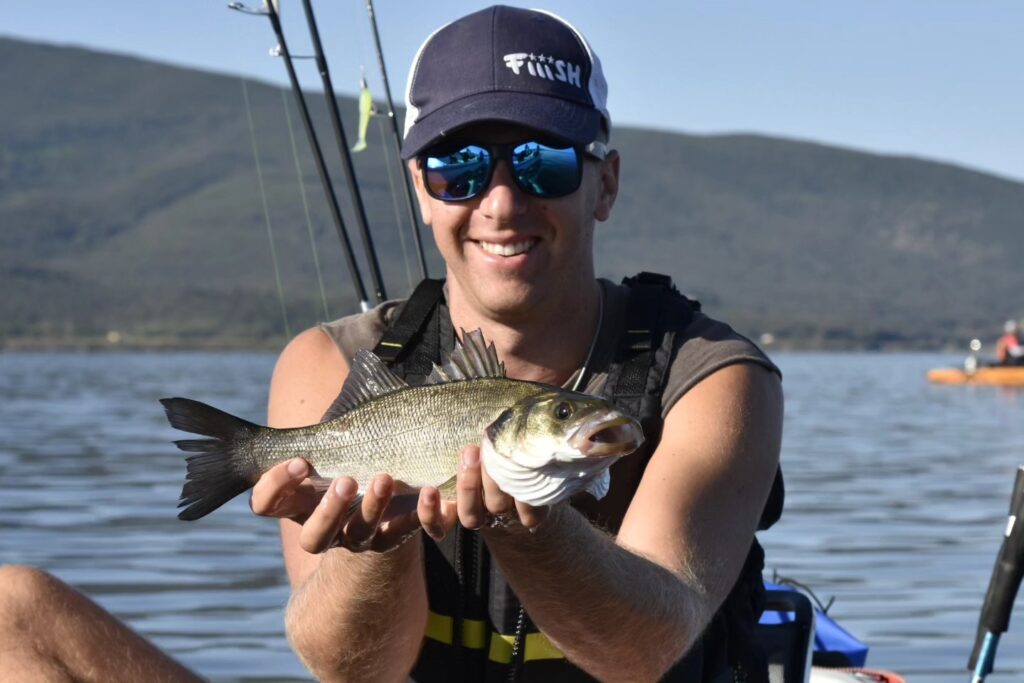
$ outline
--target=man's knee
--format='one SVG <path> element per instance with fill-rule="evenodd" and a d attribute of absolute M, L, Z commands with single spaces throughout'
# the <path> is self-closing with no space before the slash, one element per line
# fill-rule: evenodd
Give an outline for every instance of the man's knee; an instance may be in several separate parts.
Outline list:
<path fill-rule="evenodd" d="M 49 681 L 78 680 L 56 655 L 52 624 L 55 601 L 60 600 L 63 591 L 71 590 L 53 576 L 37 568 L 21 565 L 1 565 L 0 570 L 0 680 L 30 680 Z"/>
<path fill-rule="evenodd" d="M 22 565 L 2 565 L 0 569 L 0 621 L 8 623 L 23 619 L 27 616 L 36 613 L 59 592 L 61 585 L 57 579 L 44 571 L 33 567 Z"/>

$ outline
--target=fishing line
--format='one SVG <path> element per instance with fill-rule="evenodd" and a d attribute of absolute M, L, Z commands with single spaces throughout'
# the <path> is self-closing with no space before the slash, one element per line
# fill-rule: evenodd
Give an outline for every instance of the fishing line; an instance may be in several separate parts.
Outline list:
<path fill-rule="evenodd" d="M 394 176 L 391 169 L 391 156 L 388 150 L 388 141 L 384 126 L 388 125 L 381 120 L 381 116 L 389 116 L 387 112 L 378 112 L 375 105 L 374 118 L 380 128 L 380 136 L 381 146 L 384 151 L 384 167 L 387 172 L 387 180 L 391 193 L 391 207 L 394 212 L 395 230 L 398 234 L 398 243 L 401 248 L 401 259 L 406 269 L 406 281 L 409 285 L 409 290 L 413 291 L 415 284 L 409 262 L 409 248 L 406 244 L 406 226 L 401 219 L 401 211 L 398 207 L 398 195 L 395 190 L 394 181 Z M 359 31 L 354 31 L 356 51 L 360 62 L 364 61 L 363 57 L 368 53 L 367 45 Z M 359 12 L 354 3 L 350 3 L 348 7 L 350 22 L 350 27 L 358 24 Z M 359 64 L 359 74 L 366 82 L 367 74 L 366 67 Z M 412 226 L 413 232 L 419 229 L 415 214 L 410 214 L 413 220 Z M 397 166 L 400 174 L 402 167 L 400 157 Z M 426 277 L 425 270 L 421 276 Z"/>
<path fill-rule="evenodd" d="M 326 58 L 323 50 L 311 0 L 301 0 L 316 59 L 317 66 L 324 92 L 324 97 L 338 150 L 345 172 L 346 182 L 362 240 L 377 303 L 383 302 L 387 297 L 377 256 L 367 222 L 365 209 L 349 151 L 349 147 L 337 105 L 335 90 L 332 83 Z"/>
<path fill-rule="evenodd" d="M 385 168 L 389 184 L 391 200 L 396 221 L 396 231 L 399 238 L 408 285 L 410 292 L 414 287 L 414 282 L 409 263 L 410 258 L 406 241 L 402 216 L 398 201 L 385 129 L 386 124 L 380 118 L 382 114 L 386 116 L 388 112 L 378 112 L 375 105 L 373 116 L 376 120 L 379 128 L 381 145 L 385 158 Z M 354 31 L 357 51 L 361 63 L 368 51 L 360 31 Z M 350 25 L 357 25 L 359 18 L 359 11 L 354 3 L 349 3 Z M 366 68 L 361 64 L 360 69 L 362 79 L 366 79 Z M 403 167 L 399 158 L 398 166 L 400 173 Z M 412 230 L 417 230 L 418 226 L 414 221 Z"/>
<path fill-rule="evenodd" d="M 268 17 L 277 40 L 277 47 L 270 53 L 281 58 L 286 69 L 299 113 L 313 156 L 334 225 L 343 249 L 345 258 L 361 308 L 364 312 L 370 309 L 367 293 L 341 213 L 337 198 L 308 109 L 303 92 L 293 65 L 293 58 L 289 52 L 275 3 L 265 1 L 261 10 L 253 10 L 238 2 L 232 2 L 227 7 L 247 14 Z"/>
<path fill-rule="evenodd" d="M 398 207 L 398 198 L 395 192 L 394 178 L 391 174 L 391 158 L 387 150 L 387 140 L 382 127 L 380 136 L 381 146 L 384 151 L 384 167 L 387 173 L 387 180 L 391 193 L 391 208 L 394 212 L 395 230 L 398 234 L 398 244 L 401 248 L 401 260 L 406 270 L 406 281 L 411 292 L 415 285 L 409 263 L 409 248 L 406 243 L 406 234 L 401 217 L 401 211 Z M 364 58 L 368 52 L 366 42 L 359 31 L 352 31 L 355 38 L 355 52 L 359 59 L 359 77 L 362 83 L 367 83 L 367 71 Z M 358 25 L 359 12 L 354 3 L 347 4 L 349 17 L 349 27 Z M 379 127 L 385 125 L 380 119 L 382 112 L 378 111 L 375 102 L 372 118 L 376 120 Z"/>
<path fill-rule="evenodd" d="M 389 82 L 372 0 L 367 0 L 367 11 L 373 38 L 387 106 L 387 115 L 391 126 L 396 152 L 401 160 L 401 135 L 398 130 L 397 119 L 391 94 Z M 429 277 L 426 264 L 412 189 L 408 172 L 404 164 L 399 163 L 398 168 L 404 184 L 411 229 L 413 236 L 422 278 Z"/>
<path fill-rule="evenodd" d="M 291 119 L 286 92 L 281 88 L 282 102 L 286 120 L 286 124 L 292 149 L 292 153 L 307 227 L 314 265 L 319 288 L 324 316 L 323 320 L 327 321 L 332 319 L 328 312 L 327 300 L 318 255 L 318 250 L 315 239 L 299 156 Z"/>
<path fill-rule="evenodd" d="M 396 190 L 393 175 L 391 171 L 391 163 L 390 154 L 388 151 L 388 145 L 384 142 L 385 136 L 383 128 L 384 122 L 377 118 L 379 131 L 382 142 L 381 146 L 384 152 L 386 168 L 385 169 L 389 184 L 392 204 L 396 222 L 395 225 L 399 237 L 407 279 L 410 292 L 413 288 L 414 284 L 409 262 L 409 256 L 404 235 L 401 215 L 398 203 Z M 398 168 L 401 170 L 401 163 Z"/>
<path fill-rule="evenodd" d="M 273 269 L 279 301 L 287 339 L 291 339 L 290 327 L 287 314 L 279 268 L 272 226 L 261 166 L 259 153 L 246 78 L 241 78 L 243 97 L 249 126 L 251 142 L 267 232 Z"/>
<path fill-rule="evenodd" d="M 365 62 L 363 58 L 368 52 L 367 47 L 359 31 L 353 31 L 356 41 L 357 52 L 359 56 L 359 60 L 361 64 Z M 360 11 L 355 3 L 346 3 L 350 17 L 349 22 L 349 26 L 357 26 L 361 20 Z"/>
<path fill-rule="evenodd" d="M 603 324 L 604 310 L 604 288 L 599 283 L 598 316 L 597 325 L 586 357 L 577 377 L 571 388 L 572 391 L 579 391 L 584 384 L 584 379 L 591 364 Z"/>

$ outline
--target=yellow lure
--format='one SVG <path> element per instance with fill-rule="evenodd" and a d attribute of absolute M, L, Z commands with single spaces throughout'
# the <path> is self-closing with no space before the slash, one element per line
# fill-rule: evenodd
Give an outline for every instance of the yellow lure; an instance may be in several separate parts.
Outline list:
<path fill-rule="evenodd" d="M 358 138 L 351 150 L 353 152 L 359 152 L 367 148 L 366 137 L 370 117 L 376 113 L 374 108 L 373 99 L 364 76 L 361 78 L 360 91 L 358 104 L 359 110 Z"/>

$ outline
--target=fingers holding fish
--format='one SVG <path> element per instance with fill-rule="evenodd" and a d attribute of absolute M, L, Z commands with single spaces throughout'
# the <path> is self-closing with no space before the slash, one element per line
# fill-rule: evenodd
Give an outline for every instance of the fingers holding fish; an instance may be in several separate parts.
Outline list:
<path fill-rule="evenodd" d="M 261 476 L 253 487 L 250 499 L 250 507 L 255 514 L 262 516 L 293 519 L 301 524 L 316 507 L 318 500 L 316 489 L 306 481 L 311 472 L 309 464 L 301 458 L 294 458 L 271 468 Z"/>
<path fill-rule="evenodd" d="M 394 495 L 395 487 L 395 481 L 387 474 L 378 474 L 364 492 L 361 504 L 345 525 L 342 546 L 357 552 L 370 549 L 385 512 Z"/>
<path fill-rule="evenodd" d="M 375 551 L 384 552 L 400 545 L 418 530 L 419 522 L 416 509 L 410 508 L 407 497 L 395 498 L 395 483 L 390 476 L 381 474 L 376 477 L 361 496 L 356 481 L 349 477 L 341 477 L 331 483 L 319 504 L 303 525 L 298 544 L 308 553 L 321 553 L 332 548 L 343 548 L 351 552 Z"/>
<path fill-rule="evenodd" d="M 387 518 L 378 528 L 369 545 L 368 549 L 379 553 L 387 552 L 396 548 L 413 538 L 421 528 L 418 510 L 414 507 L 410 510 L 406 510 L 391 517 L 391 510 L 387 513 Z"/>
<path fill-rule="evenodd" d="M 488 475 L 485 466 L 481 463 L 478 468 L 481 482 L 480 489 L 483 495 L 484 506 L 489 516 L 495 517 L 507 523 L 518 519 L 516 502 L 513 497 L 501 489 L 498 483 Z M 479 458 L 479 447 L 476 450 Z"/>
<path fill-rule="evenodd" d="M 320 553 L 339 544 L 342 537 L 341 532 L 346 520 L 350 515 L 350 509 L 358 496 L 358 487 L 355 481 L 348 477 L 342 477 L 332 483 L 314 510 L 303 523 L 299 538 L 299 546 L 308 553 Z"/>
<path fill-rule="evenodd" d="M 403 544 L 414 536 L 422 529 L 437 540 L 441 540 L 454 526 L 456 522 L 455 506 L 453 502 L 443 500 L 437 488 L 432 486 L 424 486 L 421 490 L 396 480 L 391 498 L 385 510 L 381 521 L 369 545 L 369 549 L 378 552 L 386 552 Z"/>
<path fill-rule="evenodd" d="M 460 464 L 456 482 L 456 497 L 458 518 L 464 528 L 472 530 L 478 529 L 486 523 L 487 511 L 482 494 L 482 472 L 479 447 L 470 445 L 464 447 L 460 453 Z"/>
<path fill-rule="evenodd" d="M 508 526 L 510 521 L 514 521 L 530 529 L 534 529 L 542 523 L 550 510 L 549 506 L 534 506 L 515 498 L 501 489 L 500 485 L 489 475 L 485 465 L 481 464 L 480 468 L 484 497 L 488 511 L 499 523 L 490 526 Z"/>
<path fill-rule="evenodd" d="M 440 493 L 436 487 L 428 486 L 422 489 L 418 498 L 417 514 L 419 523 L 427 534 L 436 541 L 441 541 L 450 530 L 454 527 L 457 520 L 457 506 L 450 501 L 442 501 Z"/>
<path fill-rule="evenodd" d="M 547 515 L 548 507 L 535 507 L 517 500 L 502 490 L 497 482 L 489 476 L 480 458 L 480 448 L 476 446 L 465 446 L 460 453 L 460 470 L 458 474 L 456 489 L 459 520 L 466 529 L 478 529 L 485 526 L 497 527 L 520 523 L 529 528 L 534 528 L 542 522 Z"/>
<path fill-rule="evenodd" d="M 549 515 L 551 509 L 550 506 L 535 507 L 521 501 L 515 501 L 516 511 L 520 523 L 528 529 L 532 531 L 541 525 Z"/>

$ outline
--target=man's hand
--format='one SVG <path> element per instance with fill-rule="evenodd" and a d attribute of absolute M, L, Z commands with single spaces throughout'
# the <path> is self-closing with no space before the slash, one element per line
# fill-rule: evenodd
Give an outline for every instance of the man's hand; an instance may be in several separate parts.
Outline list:
<path fill-rule="evenodd" d="M 341 546 L 353 552 L 375 551 L 384 552 L 399 546 L 422 526 L 434 537 L 442 537 L 455 523 L 454 503 L 443 505 L 436 487 L 424 487 L 419 493 L 396 482 L 388 474 L 378 474 L 364 493 L 363 500 L 355 511 L 350 511 L 358 495 L 357 483 L 350 477 L 341 477 L 330 482 L 323 496 L 311 478 L 313 472 L 309 464 L 299 457 L 273 467 L 263 475 L 252 490 L 250 505 L 256 515 L 290 519 L 300 524 L 299 546 L 308 553 L 321 553 L 331 548 Z"/>
<path fill-rule="evenodd" d="M 471 445 L 461 450 L 456 484 L 457 501 L 442 500 L 437 487 L 429 486 L 416 491 L 396 482 L 388 474 L 378 474 L 364 493 L 363 499 L 355 511 L 350 511 L 358 493 L 356 481 L 349 476 L 332 480 L 322 496 L 323 487 L 315 485 L 312 467 L 302 458 L 295 458 L 272 468 L 263 474 L 252 490 L 250 506 L 256 515 L 294 520 L 300 525 L 299 546 L 308 553 L 321 553 L 333 547 L 343 547 L 353 552 L 384 552 L 400 545 L 420 528 L 438 542 L 453 529 L 457 519 L 466 529 L 476 529 L 488 525 L 493 519 L 516 520 L 531 530 L 543 522 L 549 511 L 549 507 L 534 507 L 515 499 L 503 492 L 487 474 L 480 461 L 479 446 Z"/>
<path fill-rule="evenodd" d="M 460 465 L 457 477 L 457 516 L 463 526 L 468 529 L 477 529 L 487 525 L 493 520 L 517 520 L 528 529 L 534 529 L 542 523 L 549 513 L 550 507 L 534 507 L 515 499 L 502 491 L 486 472 L 480 461 L 480 450 L 478 446 L 472 445 L 464 447 L 460 454 Z"/>

